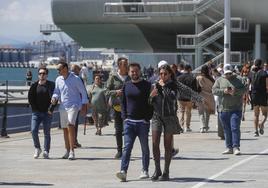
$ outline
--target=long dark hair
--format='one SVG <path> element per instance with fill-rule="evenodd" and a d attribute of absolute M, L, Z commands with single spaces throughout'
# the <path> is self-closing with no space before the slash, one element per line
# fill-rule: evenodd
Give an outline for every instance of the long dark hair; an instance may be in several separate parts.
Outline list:
<path fill-rule="evenodd" d="M 171 80 L 176 81 L 175 74 L 173 70 L 171 69 L 170 65 L 166 64 L 162 66 L 161 66 L 158 71 L 160 74 L 160 70 L 162 69 L 170 73 L 171 75 Z"/>
<path fill-rule="evenodd" d="M 215 81 L 212 76 L 211 76 L 209 67 L 207 65 L 203 65 L 201 68 L 201 75 L 206 76 L 204 77 L 208 78 L 213 84 Z"/>

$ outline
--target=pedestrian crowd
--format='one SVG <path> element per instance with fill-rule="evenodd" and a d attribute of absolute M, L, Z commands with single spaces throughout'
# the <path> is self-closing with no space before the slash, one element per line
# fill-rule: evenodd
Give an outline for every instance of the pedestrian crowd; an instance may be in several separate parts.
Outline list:
<path fill-rule="evenodd" d="M 138 136 L 141 148 L 142 164 L 140 179 L 151 178 L 152 181 L 168 181 L 170 164 L 173 156 L 177 154 L 179 150 L 174 146 L 173 135 L 192 132 L 191 123 L 192 109 L 197 108 L 200 120 L 200 133 L 204 134 L 209 132 L 210 115 L 217 115 L 218 123 L 217 128 L 220 139 L 225 140 L 225 149 L 222 154 L 231 154 L 240 155 L 240 140 L 241 136 L 240 127 L 241 121 L 245 120 L 245 107 L 249 104 L 254 114 L 254 127 L 255 131 L 253 136 L 257 137 L 264 134 L 264 127 L 267 117 L 268 106 L 267 102 L 268 84 L 268 65 L 259 59 L 246 63 L 241 67 L 235 67 L 229 64 L 215 66 L 211 63 L 204 64 L 199 71 L 192 72 L 192 67 L 189 63 L 170 64 L 165 60 L 160 61 L 155 69 L 151 67 L 142 69 L 139 63 L 129 62 L 127 58 L 121 56 L 117 61 L 117 70 L 110 73 L 108 80 L 104 83 L 101 74 L 95 74 L 93 84 L 88 87 L 88 71 L 86 65 L 81 66 L 75 65 L 70 66 L 62 59 L 57 66 L 59 75 L 54 82 L 48 80 L 48 70 L 45 66 L 38 69 L 38 80 L 31 85 L 28 94 L 28 99 L 32 109 L 31 131 L 35 150 L 33 158 L 39 158 L 43 152 L 43 158 L 48 159 L 51 141 L 50 130 L 54 108 L 58 105 L 60 116 L 60 122 L 63 133 L 65 152 L 62 159 L 75 160 L 75 148 L 81 147 L 77 137 L 79 120 L 79 116 L 85 116 L 90 109 L 96 130 L 96 135 L 101 136 L 104 128 L 110 120 L 112 114 L 115 131 L 115 141 L 117 148 L 114 158 L 121 159 L 121 167 L 115 176 L 125 183 L 127 179 L 127 173 L 131 159 L 131 152 L 135 141 Z M 151 177 L 149 175 L 150 152 L 149 147 L 149 135 L 150 129 L 152 134 L 152 150 L 155 170 Z M 44 138 L 44 151 L 42 151 L 38 135 L 41 122 L 43 126 Z M 164 167 L 161 168 L 160 142 L 162 132 L 164 147 Z"/>

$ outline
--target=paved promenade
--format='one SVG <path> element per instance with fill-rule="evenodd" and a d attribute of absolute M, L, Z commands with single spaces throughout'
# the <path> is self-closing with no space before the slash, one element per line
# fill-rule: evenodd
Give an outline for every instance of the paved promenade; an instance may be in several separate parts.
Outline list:
<path fill-rule="evenodd" d="M 50 156 L 49 160 L 41 159 L 33 159 L 33 153 L 34 151 L 31 136 L 29 132 L 25 133 L 11 134 L 9 139 L 0 138 L 0 159 L 1 163 L 0 176 L 0 187 L 7 188 L 18 187 L 22 188 L 26 187 L 81 188 L 122 188 L 120 187 L 133 188 L 139 187 L 146 188 L 170 187 L 175 188 L 197 188 L 201 187 L 216 188 L 223 188 L 227 187 L 238 188 L 268 188 L 268 129 L 266 129 L 264 135 L 259 137 L 253 137 L 253 116 L 252 111 L 246 113 L 246 121 L 242 122 L 241 129 L 241 156 L 229 155 L 222 155 L 221 152 L 225 150 L 224 142 L 217 137 L 216 128 L 216 115 L 211 117 L 209 133 L 199 133 L 199 120 L 195 109 L 192 119 L 192 126 L 193 132 L 175 136 L 175 146 L 180 149 L 180 153 L 171 161 L 170 175 L 171 179 L 169 182 L 153 182 L 149 180 L 139 180 L 138 177 L 140 173 L 141 165 L 141 153 L 138 139 L 132 153 L 132 158 L 128 173 L 128 182 L 122 183 L 115 177 L 115 173 L 120 169 L 120 161 L 113 158 L 116 151 L 113 125 L 108 126 L 103 129 L 103 136 L 95 136 L 95 129 L 92 125 L 87 128 L 87 134 L 83 135 L 83 127 L 81 124 L 78 138 L 83 147 L 75 150 L 77 160 L 71 161 L 60 158 L 65 153 L 62 130 L 52 129 L 52 139 Z M 150 174 L 151 176 L 155 168 L 152 158 L 150 164 Z M 161 156 L 163 156 L 163 142 L 161 142 Z M 43 143 L 42 130 L 41 132 L 41 142 Z M 160 164 L 163 168 L 163 159 Z M 150 137 L 150 148 L 151 146 L 151 135 Z"/>

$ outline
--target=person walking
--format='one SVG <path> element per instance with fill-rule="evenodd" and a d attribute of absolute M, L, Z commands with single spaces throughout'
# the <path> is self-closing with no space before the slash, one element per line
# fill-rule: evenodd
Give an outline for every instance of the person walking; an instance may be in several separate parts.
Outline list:
<path fill-rule="evenodd" d="M 93 118 L 96 129 L 96 135 L 102 135 L 102 129 L 107 123 L 106 124 L 107 118 L 107 114 L 108 116 L 107 109 L 108 109 L 106 97 L 105 92 L 106 94 L 106 87 L 105 89 L 101 80 L 101 76 L 97 74 L 94 77 L 94 82 L 93 84 L 88 91 L 88 93 L 91 99 L 92 117 Z"/>
<path fill-rule="evenodd" d="M 88 74 L 89 74 L 87 65 L 85 62 L 81 68 L 80 73 L 82 79 L 85 86 L 86 88 L 88 81 Z"/>
<path fill-rule="evenodd" d="M 38 81 L 34 82 L 31 86 L 28 93 L 28 100 L 32 110 L 31 129 L 32 136 L 34 144 L 35 149 L 34 156 L 35 159 L 39 157 L 42 151 L 41 148 L 38 134 L 39 132 L 39 127 L 41 123 L 43 124 L 44 140 L 44 148 L 43 157 L 46 159 L 50 158 L 49 157 L 50 145 L 51 141 L 50 130 L 52 118 L 52 114 L 49 113 L 49 108 L 52 95 L 55 87 L 55 83 L 51 81 L 47 80 L 48 74 L 48 69 L 44 67 L 40 67 L 38 70 Z"/>
<path fill-rule="evenodd" d="M 118 68 L 117 72 L 111 74 L 107 82 L 107 96 L 109 96 L 109 104 L 112 108 L 114 111 L 114 120 L 115 132 L 117 148 L 117 152 L 115 156 L 116 159 L 121 158 L 122 154 L 123 140 L 122 136 L 123 134 L 123 121 L 121 115 L 121 107 L 120 103 L 122 95 L 122 89 L 123 85 L 125 82 L 130 80 L 130 78 L 128 75 L 128 61 L 125 57 L 122 57 L 118 58 L 117 63 Z"/>
<path fill-rule="evenodd" d="M 233 68 L 229 63 L 224 66 L 224 75 L 216 80 L 212 88 L 213 94 L 219 96 L 219 116 L 222 123 L 224 129 L 225 143 L 227 150 L 224 151 L 223 154 L 231 154 L 240 155 L 240 135 L 241 137 L 240 127 L 242 115 L 243 96 L 246 90 L 246 88 L 243 83 L 242 78 L 233 73 Z"/>
<path fill-rule="evenodd" d="M 32 75 L 33 77 L 31 70 L 29 69 L 27 69 L 26 76 L 26 85 L 29 86 L 31 85 L 32 81 Z"/>
<path fill-rule="evenodd" d="M 130 63 L 129 66 L 129 74 L 131 81 L 126 82 L 123 87 L 122 94 L 122 118 L 124 121 L 124 145 L 125 145 L 121 161 L 121 170 L 116 175 L 121 181 L 126 182 L 127 172 L 129 165 L 132 150 L 136 137 L 138 137 L 140 142 L 142 153 L 142 169 L 141 174 L 139 178 L 142 179 L 149 178 L 149 172 L 148 174 L 150 155 L 148 141 L 150 125 L 149 121 L 150 121 L 152 114 L 152 109 L 149 105 L 149 97 L 151 89 L 151 83 L 141 78 L 141 66 L 137 63 Z"/>
<path fill-rule="evenodd" d="M 207 104 L 198 106 L 199 118 L 200 116 L 201 123 L 200 132 L 203 133 L 208 132 L 209 128 L 209 122 L 210 116 L 211 114 L 215 114 L 215 104 L 214 97 L 212 93 L 212 87 L 215 81 L 214 80 L 210 74 L 210 70 L 208 66 L 209 65 L 203 65 L 201 68 L 201 75 L 197 76 L 196 78 L 198 87 L 200 87 L 200 95 L 205 99 L 206 103 Z"/>
<path fill-rule="evenodd" d="M 190 127 L 191 119 L 191 113 L 193 105 L 190 96 L 183 95 L 179 95 L 178 97 L 179 105 L 179 114 L 181 126 L 184 128 L 184 132 L 190 132 L 192 131 Z M 191 65 L 187 64 L 184 67 L 184 71 L 177 79 L 178 81 L 187 86 L 191 88 L 192 90 L 197 91 L 197 83 L 196 79 L 191 72 L 192 70 Z M 186 121 L 185 119 L 186 116 Z"/>
<path fill-rule="evenodd" d="M 54 92 L 51 101 L 52 104 L 55 104 L 59 99 L 60 103 L 60 107 L 59 108 L 61 125 L 63 129 L 64 137 L 66 152 L 62 158 L 71 160 L 75 159 L 74 149 L 75 135 L 75 129 L 74 127 L 78 112 L 80 111 L 81 115 L 85 115 L 87 107 L 88 102 L 88 98 L 87 93 L 85 87 L 83 83 L 79 77 L 70 72 L 69 73 L 68 64 L 62 59 L 57 66 L 57 69 L 60 75 L 56 79 Z"/>
<path fill-rule="evenodd" d="M 252 80 L 251 84 L 252 88 L 252 91 L 251 91 L 254 114 L 254 124 L 255 132 L 254 136 L 256 137 L 259 136 L 259 132 L 262 136 L 264 133 L 264 125 L 267 119 L 268 103 L 267 104 L 268 94 L 268 76 L 267 72 L 263 69 L 263 64 L 261 59 L 256 59 L 254 62 L 255 67 L 255 71 L 252 76 Z M 262 112 L 263 117 L 261 121 L 259 120 L 260 112 Z"/>
<path fill-rule="evenodd" d="M 75 148 L 79 148 L 83 146 L 78 142 L 78 134 L 79 120 L 80 110 L 77 115 L 77 117 L 75 123 L 75 141 L 74 146 Z M 79 65 L 73 64 L 71 66 L 71 72 L 80 78 L 83 83 L 84 83 L 84 80 L 80 77 L 80 73 L 81 67 Z"/>
<path fill-rule="evenodd" d="M 172 157 L 173 137 L 174 134 L 178 134 L 182 132 L 177 115 L 177 94 L 191 96 L 192 100 L 200 102 L 203 100 L 196 92 L 194 92 L 188 87 L 177 81 L 175 77 L 174 73 L 168 64 L 164 64 L 161 66 L 159 66 L 159 72 L 160 78 L 156 84 L 151 92 L 150 96 L 150 100 L 153 107 L 154 111 L 152 119 L 152 135 L 153 153 L 155 165 L 155 171 L 152 177 L 151 176 L 152 181 L 160 180 L 161 181 L 169 181 L 169 169 Z M 160 166 L 160 147 L 159 149 L 161 134 L 163 130 L 164 134 L 165 161 L 164 170 L 163 175 Z"/>
<path fill-rule="evenodd" d="M 217 132 L 218 138 L 219 136 L 221 140 L 222 140 L 226 139 L 224 137 L 224 132 L 223 127 L 220 120 L 218 106 L 219 108 L 219 97 L 216 95 L 214 95 L 215 105 L 216 112 L 215 115 L 217 115 Z M 215 68 L 213 69 L 212 70 L 212 75 L 214 80 L 216 80 L 222 76 L 220 72 L 217 72 L 219 71 Z"/>

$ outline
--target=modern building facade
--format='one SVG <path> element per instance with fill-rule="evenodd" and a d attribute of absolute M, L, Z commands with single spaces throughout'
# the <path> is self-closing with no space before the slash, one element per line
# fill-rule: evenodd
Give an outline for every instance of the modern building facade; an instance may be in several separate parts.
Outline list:
<path fill-rule="evenodd" d="M 85 48 L 113 48 L 121 50 L 127 50 L 130 52 L 146 52 L 163 53 L 194 54 L 195 67 L 210 59 L 216 60 L 222 58 L 223 53 L 224 0 L 117 0 L 52 0 L 51 4 L 54 23 L 82 46 Z M 267 10 L 268 4 L 268 0 L 231 0 L 231 51 L 242 59 L 251 59 L 256 57 L 260 57 L 266 60 L 266 45 L 268 42 L 268 15 Z"/>

